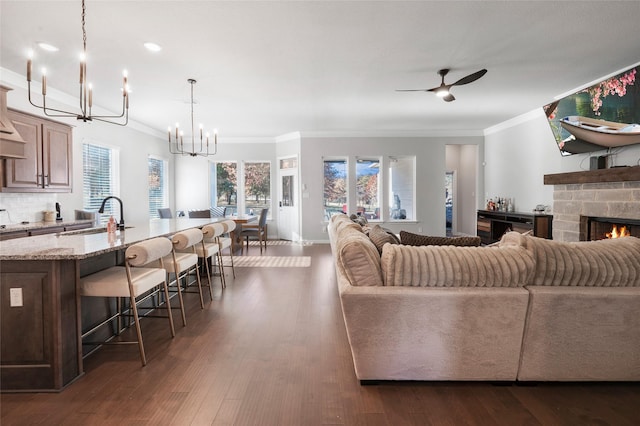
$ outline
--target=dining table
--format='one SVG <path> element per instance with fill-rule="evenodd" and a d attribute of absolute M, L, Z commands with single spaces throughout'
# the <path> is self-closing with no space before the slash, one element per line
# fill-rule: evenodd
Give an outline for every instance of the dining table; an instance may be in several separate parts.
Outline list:
<path fill-rule="evenodd" d="M 236 230 L 233 231 L 230 236 L 231 236 L 233 245 L 232 249 L 234 253 L 242 248 L 242 241 L 240 235 L 240 231 L 243 225 L 252 223 L 258 221 L 258 215 L 244 214 L 228 216 L 231 219 L 236 223 Z"/>

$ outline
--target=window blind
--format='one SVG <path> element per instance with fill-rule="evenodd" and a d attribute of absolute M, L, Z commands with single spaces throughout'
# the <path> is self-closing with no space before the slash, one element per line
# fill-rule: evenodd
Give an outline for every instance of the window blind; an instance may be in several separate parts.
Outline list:
<path fill-rule="evenodd" d="M 96 145 L 88 144 L 83 144 L 83 209 L 91 211 L 98 211 L 104 198 L 108 196 L 116 193 L 113 176 L 114 172 L 114 154 L 112 149 Z M 103 221 L 108 219 L 109 216 L 113 215 L 115 210 L 112 202 L 108 202 L 105 206 L 105 210 L 101 217 Z"/>

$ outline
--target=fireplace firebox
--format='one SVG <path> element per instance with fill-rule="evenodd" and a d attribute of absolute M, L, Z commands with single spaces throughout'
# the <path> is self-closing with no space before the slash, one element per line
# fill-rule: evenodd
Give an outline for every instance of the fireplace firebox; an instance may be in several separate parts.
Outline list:
<path fill-rule="evenodd" d="M 615 233 L 621 233 L 623 226 L 629 236 L 640 237 L 640 220 L 632 219 L 603 217 L 585 216 L 580 216 L 580 241 L 590 241 L 611 238 L 608 234 Z"/>

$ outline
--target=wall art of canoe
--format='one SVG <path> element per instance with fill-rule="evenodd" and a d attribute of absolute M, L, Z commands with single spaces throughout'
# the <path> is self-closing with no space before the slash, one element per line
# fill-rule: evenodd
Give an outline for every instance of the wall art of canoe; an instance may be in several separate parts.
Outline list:
<path fill-rule="evenodd" d="M 596 144 L 605 147 L 616 147 L 640 143 L 640 125 L 614 122 L 579 116 L 568 116 L 560 120 L 560 125 L 577 139 Z"/>

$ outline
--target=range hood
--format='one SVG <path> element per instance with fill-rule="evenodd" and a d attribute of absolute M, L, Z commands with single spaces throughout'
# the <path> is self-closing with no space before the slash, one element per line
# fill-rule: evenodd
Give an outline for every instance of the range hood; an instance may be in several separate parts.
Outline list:
<path fill-rule="evenodd" d="M 13 89 L 0 84 L 0 158 L 25 158 L 24 153 L 25 149 L 24 147 L 26 143 L 13 125 L 8 116 L 7 101 L 7 92 Z"/>

